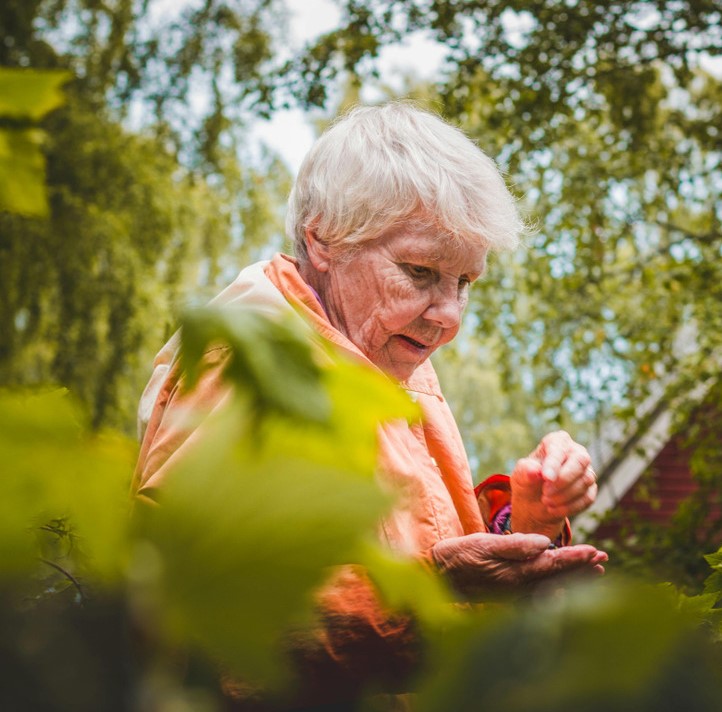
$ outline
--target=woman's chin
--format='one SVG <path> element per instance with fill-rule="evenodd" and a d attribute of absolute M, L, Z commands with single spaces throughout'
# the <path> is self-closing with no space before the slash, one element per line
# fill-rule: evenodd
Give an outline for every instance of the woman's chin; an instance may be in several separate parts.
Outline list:
<path fill-rule="evenodd" d="M 408 380 L 419 366 L 426 360 L 427 356 L 414 361 L 397 361 L 389 362 L 388 360 L 383 363 L 374 362 L 376 365 L 389 376 L 402 383 Z"/>

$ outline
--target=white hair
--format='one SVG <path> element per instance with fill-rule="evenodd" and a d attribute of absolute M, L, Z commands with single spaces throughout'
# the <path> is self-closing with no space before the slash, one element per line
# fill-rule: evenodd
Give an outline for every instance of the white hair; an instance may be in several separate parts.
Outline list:
<path fill-rule="evenodd" d="M 379 237 L 392 228 L 407 224 L 432 228 L 448 239 L 476 244 L 490 250 L 506 250 L 515 248 L 525 227 L 515 203 L 495 163 L 461 131 L 437 116 L 405 102 L 391 102 L 380 106 L 355 108 L 337 120 L 315 143 L 303 161 L 289 199 L 286 227 L 297 257 L 303 260 L 307 257 L 305 231 L 311 228 L 317 239 L 337 254 L 351 251 L 365 242 Z"/>

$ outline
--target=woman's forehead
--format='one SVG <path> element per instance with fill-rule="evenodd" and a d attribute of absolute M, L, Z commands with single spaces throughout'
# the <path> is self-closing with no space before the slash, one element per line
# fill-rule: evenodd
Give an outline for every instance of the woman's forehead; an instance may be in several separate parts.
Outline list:
<path fill-rule="evenodd" d="M 450 269 L 458 269 L 463 272 L 483 273 L 486 262 L 487 249 L 483 244 L 452 237 L 429 229 L 419 230 L 410 229 L 394 233 L 386 237 L 387 247 L 399 257 L 405 259 L 413 259 L 425 264 L 431 264 Z"/>

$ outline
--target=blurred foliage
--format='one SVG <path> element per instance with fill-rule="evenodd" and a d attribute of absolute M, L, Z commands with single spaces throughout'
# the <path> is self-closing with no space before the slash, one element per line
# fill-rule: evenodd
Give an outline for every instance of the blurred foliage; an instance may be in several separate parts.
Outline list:
<path fill-rule="evenodd" d="M 62 104 L 64 99 L 59 87 L 71 78 L 68 72 L 61 72 L 8 69 L 0 68 L 0 117 L 6 120 L 28 121 L 37 122 L 48 113 Z M 35 182 L 42 183 L 42 179 L 38 178 Z M 7 210 L 17 211 L 16 207 Z"/>
<path fill-rule="evenodd" d="M 503 705 L 512 710 L 580 709 L 676 710 L 683 700 L 702 711 L 719 709 L 722 693 L 718 672 L 722 647 L 720 553 L 708 559 L 712 569 L 705 594 L 687 598 L 673 588 L 613 580 L 539 591 L 525 599 L 481 607 L 458 606 L 446 586 L 427 568 L 370 544 L 379 518 L 391 503 L 374 481 L 376 428 L 384 419 L 419 416 L 406 394 L 382 375 L 310 343 L 308 332 L 294 323 L 246 329 L 249 316 L 201 313 L 187 321 L 186 354 L 202 354 L 206 343 L 223 344 L 231 351 L 225 376 L 234 386 L 234 397 L 211 416 L 203 436 L 165 484 L 159 507 L 137 503 L 131 516 L 127 496 L 132 450 L 122 438 L 92 431 L 66 392 L 2 393 L 6 488 L 0 506 L 3 545 L 0 566 L 3 634 L 0 706 L 22 710 L 163 709 L 167 704 L 208 711 L 224 708 L 218 680 L 221 671 L 273 690 L 293 679 L 282 651 L 288 632 L 315 625 L 313 591 L 336 565 L 352 562 L 364 564 L 387 606 L 414 617 L 426 645 L 425 664 L 419 672 L 413 709 L 437 712 Z M 289 387 L 287 404 L 280 404 L 270 374 L 283 381 L 278 365 L 287 357 L 304 360 L 303 390 L 331 406 L 311 422 L 293 406 L 299 387 Z M 247 351 L 251 339 L 262 348 L 279 350 L 264 374 L 232 367 L 235 353 Z M 211 329 L 193 328 L 201 316 Z M 377 696 L 368 704 L 382 710 Z"/>
<path fill-rule="evenodd" d="M 303 418 L 312 422 L 322 422 L 328 418 L 329 405 L 318 385 L 320 373 L 311 353 L 304 347 L 297 334 L 275 321 L 260 318 L 252 312 L 238 314 L 237 310 L 205 308 L 196 311 L 186 319 L 183 333 L 185 337 L 181 354 L 181 358 L 187 378 L 185 387 L 191 391 L 199 379 L 198 366 L 205 351 L 217 339 L 234 344 L 233 357 L 223 372 L 231 382 L 244 380 L 253 387 L 249 389 L 251 410 L 259 416 L 274 412 Z M 278 378 L 279 373 L 285 374 L 282 382 Z"/>
<path fill-rule="evenodd" d="M 431 675 L 423 692 L 418 709 L 423 712 L 451 709 L 463 712 L 498 706 L 517 712 L 546 712 L 564 707 L 591 712 L 613 709 L 633 712 L 686 709 L 715 710 L 722 701 L 722 690 L 717 672 L 722 650 L 691 607 L 679 605 L 672 590 L 616 580 L 573 587 L 558 595 L 529 601 L 515 609 L 497 610 L 494 615 L 484 615 L 475 626 L 464 625 L 447 636 L 439 651 L 438 673 Z M 719 621 L 714 625 L 719 637 Z"/>
<path fill-rule="evenodd" d="M 714 0 L 624 0 L 613 3 L 585 0 L 563 4 L 550 0 L 531 3 L 521 0 L 497 0 L 493 2 L 433 0 L 400 0 L 390 4 L 372 0 L 336 0 L 341 12 L 340 26 L 323 35 L 287 63 L 284 71 L 269 79 L 307 105 L 324 104 L 334 79 L 348 72 L 356 74 L 361 82 L 375 79 L 379 69 L 377 61 L 384 48 L 417 33 L 439 42 L 446 49 L 440 85 L 452 116 L 463 114 L 480 92 L 496 102 L 493 128 L 504 126 L 514 130 L 504 143 L 506 147 L 520 139 L 536 141 L 533 135 L 563 115 L 572 116 L 579 110 L 593 109 L 599 97 L 614 108 L 613 119 L 631 128 L 642 128 L 657 106 L 648 89 L 654 83 L 655 67 L 664 63 L 679 83 L 687 85 L 700 54 L 717 55 L 722 47 L 719 4 Z M 481 73 L 490 79 L 489 91 L 478 86 Z"/>
<path fill-rule="evenodd" d="M 15 385 L 53 382 L 69 387 L 88 409 L 94 426 L 111 425 L 131 431 L 137 400 L 154 353 L 191 297 L 209 297 L 261 250 L 281 246 L 283 230 L 282 206 L 289 188 L 289 176 L 278 158 L 266 151 L 243 152 L 241 124 L 211 138 L 200 129 L 184 143 L 165 109 L 173 105 L 190 128 L 189 88 L 185 83 L 193 72 L 210 72 L 215 66 L 203 52 L 202 33 L 214 33 L 221 16 L 239 43 L 252 23 L 252 7 L 233 8 L 237 22 L 218 4 L 208 3 L 204 26 L 196 16 L 170 13 L 174 37 L 190 48 L 182 69 L 168 42 L 158 40 L 170 28 L 153 26 L 165 18 L 147 2 L 27 2 L 19 0 L 3 3 L 0 12 L 2 78 L 23 76 L 23 84 L 7 79 L 2 104 L 16 122 L 56 105 L 54 88 L 72 72 L 74 78 L 67 86 L 67 102 L 41 125 L 47 136 L 41 148 L 27 142 L 38 134 L 13 124 L 13 142 L 0 133 L 0 144 L 11 146 L 13 154 L 0 159 L 0 179 L 33 205 L 42 191 L 43 166 L 46 160 L 49 212 L 44 220 L 18 215 L 18 205 L 4 205 L 13 211 L 0 214 L 0 333 L 0 383 Z M 38 109 L 18 103 L 37 83 Z M 131 130 L 133 112 L 143 116 L 141 131 Z M 144 104 L 151 95 L 157 99 L 155 115 Z M 21 153 L 32 170 L 26 182 Z M 161 72 L 163 63 L 176 68 Z"/>
<path fill-rule="evenodd" d="M 0 401 L 0 445 L 7 473 L 0 511 L 0 565 L 5 574 L 25 574 L 34 567 L 44 541 L 54 535 L 62 543 L 64 539 L 75 555 L 98 576 L 118 578 L 128 556 L 121 551 L 127 537 L 127 507 L 122 504 L 127 492 L 129 470 L 132 466 L 136 448 L 115 434 L 89 434 L 71 404 L 69 396 L 61 391 L 53 391 L 43 395 L 25 396 L 4 392 Z M 31 536 L 28 527 L 42 527 L 45 533 Z M 62 526 L 67 519 L 73 522 L 73 535 Z M 82 548 L 72 542 L 76 538 L 82 541 Z"/>
<path fill-rule="evenodd" d="M 44 133 L 32 125 L 63 102 L 63 96 L 58 87 L 70 78 L 69 73 L 54 71 L 37 72 L 0 67 L 0 142 L 0 211 L 4 211 L 34 216 L 47 216 L 48 208 L 44 185 L 45 171 L 45 159 L 40 149 L 44 138 Z"/>
<path fill-rule="evenodd" d="M 14 215 L 0 215 L 0 265 L 4 295 L 0 315 L 4 337 L 0 357 L 1 380 L 8 385 L 54 381 L 69 387 L 89 407 L 94 424 L 128 425 L 154 349 L 162 342 L 182 291 L 194 279 L 192 262 L 205 252 L 205 244 L 228 240 L 221 220 L 206 209 L 219 204 L 212 191 L 189 178 L 178 180 L 176 163 L 150 140 L 129 135 L 112 122 L 75 100 L 54 116 L 50 125 L 48 180 L 51 210 L 48 221 L 30 220 Z"/>
<path fill-rule="evenodd" d="M 152 125 L 184 165 L 199 167 L 215 165 L 228 133 L 245 126 L 252 102 L 259 97 L 259 81 L 266 71 L 277 42 L 282 38 L 285 24 L 285 5 L 277 0 L 216 0 L 171 4 L 161 0 L 4 0 L 0 14 L 0 33 L 5 38 L 0 49 L 0 65 L 42 69 L 60 67 L 71 70 L 82 84 L 86 98 L 93 108 L 111 108 L 115 117 Z"/>

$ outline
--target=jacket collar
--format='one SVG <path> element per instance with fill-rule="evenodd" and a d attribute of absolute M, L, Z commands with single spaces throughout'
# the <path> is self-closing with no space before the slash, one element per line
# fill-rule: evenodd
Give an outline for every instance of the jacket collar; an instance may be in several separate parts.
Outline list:
<path fill-rule="evenodd" d="M 301 277 L 296 259 L 278 252 L 265 267 L 265 274 L 289 302 L 294 306 L 308 319 L 319 334 L 356 358 L 379 370 L 353 343 L 330 323 L 318 295 Z M 421 364 L 401 386 L 409 392 L 433 396 L 443 399 L 439 383 L 431 362 L 427 360 Z"/>

